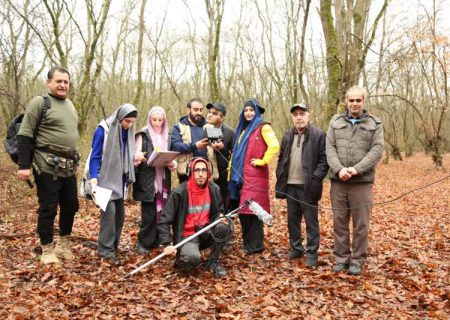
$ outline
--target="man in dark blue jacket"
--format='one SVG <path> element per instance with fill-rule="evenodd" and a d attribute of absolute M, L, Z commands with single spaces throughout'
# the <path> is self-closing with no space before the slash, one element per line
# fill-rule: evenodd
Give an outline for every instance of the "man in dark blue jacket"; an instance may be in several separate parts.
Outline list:
<path fill-rule="evenodd" d="M 293 121 L 294 127 L 287 130 L 282 140 L 277 169 L 276 198 L 287 198 L 288 212 L 288 225 L 291 250 L 288 256 L 289 259 L 301 258 L 306 253 L 306 267 L 317 267 L 320 234 L 318 216 L 318 203 L 322 195 L 322 182 L 328 171 L 328 166 L 326 156 L 326 135 L 324 131 L 310 125 L 310 116 L 308 107 L 304 104 L 294 104 L 290 110 Z M 303 216 L 305 220 L 307 239 L 305 252 L 303 248 L 301 230 L 301 222 Z"/>
<path fill-rule="evenodd" d="M 206 123 L 205 119 L 203 116 L 204 106 L 202 100 L 195 98 L 187 102 L 187 116 L 182 117 L 178 123 L 174 125 L 171 137 L 171 150 L 180 152 L 177 158 L 178 165 L 177 170 L 179 181 L 181 183 L 187 180 L 186 170 L 188 162 L 194 157 L 207 157 L 207 152 L 206 148 L 209 144 L 208 138 L 204 138 L 203 130 Z"/>

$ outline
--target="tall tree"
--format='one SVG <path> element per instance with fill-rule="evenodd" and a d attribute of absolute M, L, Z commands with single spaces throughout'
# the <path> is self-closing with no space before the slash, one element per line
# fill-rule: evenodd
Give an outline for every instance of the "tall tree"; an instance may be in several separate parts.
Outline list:
<path fill-rule="evenodd" d="M 18 21 L 17 16 L 13 14 L 10 3 L 6 3 L 4 9 L 6 11 L 0 13 L 0 18 L 2 21 L 2 34 L 0 37 L 0 64 L 3 77 L 0 82 L 0 97 L 1 111 L 3 116 L 3 120 L 7 123 L 23 106 L 22 94 L 24 93 L 22 89 L 24 82 L 24 78 L 27 71 L 28 54 L 31 43 L 30 35 L 31 33 L 31 28 L 24 20 Z M 23 15 L 27 15 L 30 3 L 30 1 L 26 0 L 23 4 Z"/>
<path fill-rule="evenodd" d="M 225 0 L 205 0 L 206 8 L 209 22 L 208 29 L 208 65 L 209 85 L 210 97 L 211 101 L 216 101 L 220 100 L 219 85 L 219 58 L 220 41 L 221 27 L 224 11 Z"/>
<path fill-rule="evenodd" d="M 86 6 L 86 13 L 88 20 L 88 38 L 84 40 L 85 45 L 84 56 L 84 64 L 78 92 L 75 98 L 75 103 L 79 117 L 79 132 L 85 132 L 87 121 L 93 110 L 96 92 L 96 82 L 101 72 L 99 72 L 102 68 L 102 64 L 97 62 L 96 66 L 97 70 L 92 74 L 92 69 L 95 58 L 96 58 L 97 48 L 103 32 L 112 0 L 103 0 L 98 14 L 96 14 L 94 0 L 85 0 Z M 83 36 L 80 29 L 80 35 Z"/>
<path fill-rule="evenodd" d="M 383 4 L 374 21 L 371 27 L 368 26 L 368 22 L 369 12 L 372 0 L 334 0 L 334 17 L 332 11 L 333 7 L 332 0 L 321 0 L 320 11 L 322 26 L 326 43 L 326 61 L 328 73 L 328 86 L 326 115 L 329 120 L 337 110 L 343 99 L 345 93 L 348 88 L 358 83 L 362 70 L 364 67 L 368 51 L 372 44 L 375 37 L 379 21 L 382 17 L 388 5 L 388 0 L 384 0 Z"/>
<path fill-rule="evenodd" d="M 134 99 L 134 105 L 139 105 L 143 89 L 142 71 L 143 51 L 143 40 L 145 32 L 145 9 L 147 0 L 142 0 L 140 11 L 139 20 L 139 34 L 138 38 L 137 57 L 137 76 L 136 93 Z"/>

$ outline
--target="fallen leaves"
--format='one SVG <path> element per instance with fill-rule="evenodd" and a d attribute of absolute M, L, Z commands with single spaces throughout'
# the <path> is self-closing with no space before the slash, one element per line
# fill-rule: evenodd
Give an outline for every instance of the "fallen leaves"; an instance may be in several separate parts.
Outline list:
<path fill-rule="evenodd" d="M 20 202 L 17 212 L 0 211 L 0 316 L 5 319 L 55 318 L 66 319 L 115 319 L 120 318 L 139 319 L 146 318 L 169 319 L 303 319 L 370 318 L 425 318 L 448 319 L 450 307 L 449 263 L 450 259 L 450 183 L 446 181 L 386 205 L 378 205 L 373 208 L 369 246 L 369 257 L 360 277 L 333 273 L 333 242 L 332 213 L 328 210 L 320 209 L 321 243 L 318 269 L 312 270 L 305 267 L 303 260 L 288 261 L 286 257 L 289 247 L 285 201 L 272 200 L 274 226 L 266 229 L 266 251 L 260 255 L 246 256 L 241 252 L 240 223 L 236 221 L 235 244 L 223 255 L 222 262 L 229 276 L 217 280 L 212 273 L 201 266 L 195 272 L 185 273 L 174 269 L 172 260 L 167 258 L 129 278 L 125 278 L 126 273 L 157 255 L 157 250 L 146 256 L 138 255 L 134 250 L 140 218 L 139 203 L 129 202 L 126 208 L 126 222 L 121 243 L 119 256 L 123 266 L 116 268 L 101 263 L 94 248 L 98 230 L 98 212 L 91 202 L 82 200 L 80 211 L 75 218 L 74 233 L 74 251 L 77 257 L 72 263 L 64 262 L 61 268 L 43 266 L 39 265 L 39 243 L 34 231 L 36 227 L 36 198 L 32 195 L 19 202 L 16 197 L 0 199 L 9 208 Z M 375 203 L 394 198 L 406 191 L 422 186 L 442 176 L 427 157 L 418 155 L 404 161 L 379 165 L 374 191 Z M 329 207 L 329 185 L 327 181 L 321 206 Z M 449 168 L 450 157 L 446 156 L 443 163 Z"/>

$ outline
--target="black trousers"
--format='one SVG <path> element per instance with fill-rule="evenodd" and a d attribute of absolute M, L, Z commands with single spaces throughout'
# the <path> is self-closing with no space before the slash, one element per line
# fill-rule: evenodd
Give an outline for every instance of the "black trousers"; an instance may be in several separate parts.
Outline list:
<path fill-rule="evenodd" d="M 240 223 L 241 223 L 243 242 L 243 249 L 250 253 L 261 253 L 264 249 L 264 232 L 263 221 L 259 220 L 257 216 L 252 214 L 239 214 Z"/>
<path fill-rule="evenodd" d="M 75 175 L 66 178 L 58 177 L 55 181 L 52 174 L 44 173 L 39 174 L 35 174 L 35 181 L 39 206 L 37 211 L 38 215 L 37 230 L 42 245 L 46 245 L 53 242 L 54 228 L 54 223 L 57 213 L 58 205 L 60 209 L 59 228 L 59 236 L 71 235 L 75 215 L 79 208 L 77 193 L 77 181 Z"/>
<path fill-rule="evenodd" d="M 303 203 L 293 200 L 294 198 L 305 203 L 305 198 L 304 185 L 297 185 L 287 184 L 287 193 L 290 197 L 287 198 L 288 214 L 288 219 L 289 241 L 292 250 L 305 255 L 305 251 L 303 247 L 301 227 L 302 218 L 304 218 L 306 226 L 306 255 L 308 256 L 317 258 L 320 240 L 320 231 L 318 217 L 318 212 L 317 203 L 310 203 L 314 206 L 309 206 Z"/>
<path fill-rule="evenodd" d="M 258 219 L 257 215 L 249 214 L 239 214 L 239 219 L 241 224 L 243 243 L 243 249 L 249 253 L 261 253 L 264 249 L 264 226 L 262 221 Z M 240 200 L 234 199 L 230 199 L 230 211 L 231 211 L 239 207 Z"/>
<path fill-rule="evenodd" d="M 157 229 L 157 217 L 156 202 L 147 202 L 141 201 L 141 220 L 140 229 L 138 233 L 138 240 L 141 246 L 148 249 L 156 248 L 159 244 L 158 234 Z"/>

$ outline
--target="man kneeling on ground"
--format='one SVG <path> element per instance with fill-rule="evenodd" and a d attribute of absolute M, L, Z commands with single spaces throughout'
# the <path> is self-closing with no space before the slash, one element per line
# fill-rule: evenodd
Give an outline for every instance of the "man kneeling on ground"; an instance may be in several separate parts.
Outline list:
<path fill-rule="evenodd" d="M 172 191 L 158 223 L 158 229 L 160 236 L 160 240 L 166 254 L 177 254 L 175 265 L 186 271 L 195 268 L 200 262 L 200 251 L 211 246 L 211 252 L 206 266 L 213 271 L 217 277 L 223 277 L 227 274 L 220 263 L 219 258 L 227 238 L 231 231 L 231 227 L 225 219 L 210 230 L 193 239 L 179 248 L 178 253 L 173 246 L 190 236 L 210 223 L 220 218 L 224 211 L 224 207 L 219 187 L 215 184 L 209 182 L 211 175 L 211 169 L 208 160 L 198 157 L 192 159 L 188 165 L 187 173 L 188 179 Z M 173 244 L 172 246 L 170 228 L 173 224 Z"/>

